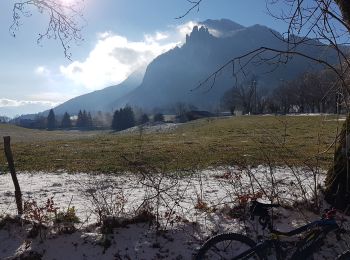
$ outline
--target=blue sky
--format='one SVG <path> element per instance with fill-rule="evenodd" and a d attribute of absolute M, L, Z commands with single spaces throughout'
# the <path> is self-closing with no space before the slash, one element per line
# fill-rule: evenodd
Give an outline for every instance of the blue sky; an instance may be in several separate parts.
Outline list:
<path fill-rule="evenodd" d="M 71 61 L 64 57 L 63 50 L 59 43 L 53 40 L 44 40 L 39 46 L 36 42 L 39 33 L 43 32 L 48 17 L 33 10 L 31 17 L 25 18 L 15 38 L 8 32 L 12 22 L 12 7 L 15 0 L 1 0 L 0 32 L 1 36 L 0 47 L 0 115 L 6 113 L 11 116 L 17 114 L 37 112 L 63 102 L 73 97 L 119 83 L 129 75 L 133 69 L 147 64 L 155 57 L 165 51 L 183 42 L 186 34 L 196 22 L 211 19 L 228 18 L 247 27 L 259 23 L 281 32 L 284 32 L 284 25 L 275 21 L 272 17 L 267 14 L 264 0 L 203 0 L 198 13 L 196 9 L 181 19 L 174 19 L 186 11 L 191 5 L 185 0 L 85 0 L 84 16 L 86 21 L 82 33 L 85 40 L 78 45 L 73 45 Z M 59 1 L 80 1 L 78 0 L 55 0 Z"/>

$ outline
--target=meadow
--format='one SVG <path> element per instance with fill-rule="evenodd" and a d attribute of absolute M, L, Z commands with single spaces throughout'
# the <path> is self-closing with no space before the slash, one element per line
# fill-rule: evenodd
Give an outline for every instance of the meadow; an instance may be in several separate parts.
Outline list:
<path fill-rule="evenodd" d="M 23 173 L 18 175 L 26 208 L 24 217 L 30 221 L 20 225 L 5 216 L 17 214 L 13 196 L 13 184 L 10 174 L 0 174 L 0 243 L 2 247 L 0 258 L 5 259 L 18 255 L 34 252 L 46 258 L 69 259 L 111 259 L 116 257 L 133 259 L 191 259 L 199 246 L 212 234 L 227 232 L 242 232 L 242 228 L 253 231 L 247 235 L 253 237 L 257 222 L 250 220 L 246 213 L 248 199 L 259 198 L 265 201 L 276 201 L 284 207 L 275 210 L 279 229 L 286 230 L 319 218 L 317 211 L 324 203 L 319 191 L 324 181 L 323 171 L 331 167 L 335 140 L 345 119 L 330 115 L 318 116 L 246 116 L 203 119 L 169 127 L 165 126 L 161 132 L 150 131 L 147 127 L 122 132 L 102 131 L 59 131 L 31 130 L 9 125 L 0 125 L 0 136 L 11 135 L 16 168 Z M 348 244 L 348 236 L 337 242 L 327 238 L 321 251 L 315 254 L 315 259 L 334 259 Z M 42 223 L 42 216 L 46 216 L 45 229 L 40 229 L 35 236 L 29 237 L 36 223 Z M 81 223 L 57 222 L 57 216 L 72 216 Z M 0 152 L 0 172 L 7 171 L 4 153 Z M 50 203 L 56 207 L 58 215 L 52 213 Z M 25 248 L 30 243 L 30 249 Z"/>
<path fill-rule="evenodd" d="M 325 170 L 331 166 L 334 149 L 334 141 L 342 126 L 345 118 L 334 115 L 292 116 L 244 116 L 202 119 L 179 125 L 175 130 L 158 133 L 147 133 L 141 130 L 130 133 L 121 133 L 109 131 L 51 131 L 26 129 L 11 125 L 0 125 L 0 136 L 10 135 L 17 171 L 38 171 L 53 172 L 63 170 L 71 173 L 82 172 L 118 173 L 133 170 L 129 162 L 146 163 L 151 166 L 164 171 L 185 170 L 195 170 L 226 165 L 290 165 L 304 167 L 319 167 Z M 0 152 L 0 171 L 7 169 L 4 154 Z"/>

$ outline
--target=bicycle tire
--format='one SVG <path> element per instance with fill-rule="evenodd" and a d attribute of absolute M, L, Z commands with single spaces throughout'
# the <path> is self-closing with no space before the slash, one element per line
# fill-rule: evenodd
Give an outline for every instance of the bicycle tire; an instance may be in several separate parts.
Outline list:
<path fill-rule="evenodd" d="M 347 252 L 343 252 L 339 257 L 338 255 L 337 260 L 349 260 L 350 258 L 350 251 L 345 251 Z"/>
<path fill-rule="evenodd" d="M 233 233 L 223 233 L 225 234 L 220 234 L 212 237 L 205 242 L 199 250 L 196 255 L 195 260 L 218 259 L 236 259 L 235 256 L 244 252 L 254 247 L 257 244 L 253 240 L 248 237 L 244 235 Z M 254 252 L 254 256 L 247 258 L 242 259 L 265 259 L 262 257 L 260 252 Z M 228 246 L 231 246 L 233 241 L 237 242 L 230 252 L 228 249 Z M 219 248 L 219 243 L 224 245 L 224 249 Z M 239 247 L 239 242 L 241 246 L 245 246 L 243 248 Z M 237 250 L 238 247 L 241 250 Z M 227 247 L 225 244 L 226 241 Z"/>

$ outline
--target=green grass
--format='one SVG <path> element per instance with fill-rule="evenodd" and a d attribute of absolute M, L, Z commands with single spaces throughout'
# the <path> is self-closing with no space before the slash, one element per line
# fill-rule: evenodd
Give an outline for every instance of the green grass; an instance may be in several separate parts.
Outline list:
<path fill-rule="evenodd" d="M 191 169 L 199 169 L 214 166 L 228 165 L 240 163 L 247 163 L 252 165 L 265 164 L 269 162 L 275 165 L 284 165 L 311 166 L 318 165 L 325 169 L 331 164 L 334 147 L 327 150 L 334 140 L 338 128 L 340 129 L 343 122 L 335 120 L 336 116 L 240 116 L 242 117 L 207 119 L 186 123 L 173 132 L 151 134 L 122 134 L 106 132 L 37 131 L 6 125 L 0 125 L 0 135 L 11 135 L 13 142 L 12 148 L 14 155 L 17 170 L 39 171 L 56 171 L 60 169 L 64 169 L 70 172 L 115 172 L 133 170 L 122 156 L 135 160 L 145 162 L 153 166 L 168 170 Z M 0 169 L 6 165 L 4 155 L 0 152 Z"/>

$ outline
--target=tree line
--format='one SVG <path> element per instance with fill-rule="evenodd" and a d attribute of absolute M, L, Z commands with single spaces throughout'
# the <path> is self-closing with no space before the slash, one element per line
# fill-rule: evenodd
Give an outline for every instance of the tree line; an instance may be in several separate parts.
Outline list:
<path fill-rule="evenodd" d="M 324 70 L 318 73 L 312 72 L 305 73 L 293 80 L 288 81 L 281 79 L 279 85 L 270 92 L 265 88 L 260 88 L 258 78 L 252 77 L 240 84 L 238 84 L 223 94 L 221 101 L 222 107 L 231 111 L 232 115 L 236 111 L 240 111 L 244 114 L 256 114 L 273 113 L 277 114 L 300 113 L 332 113 L 341 112 L 342 105 L 347 98 L 339 94 L 340 85 L 337 80 L 335 73 L 329 70 Z"/>
<path fill-rule="evenodd" d="M 324 70 L 319 72 L 311 72 L 305 73 L 293 80 L 286 80 L 280 79 L 280 84 L 274 89 L 269 91 L 265 88 L 259 86 L 259 79 L 253 76 L 225 92 L 221 99 L 221 111 L 225 111 L 230 110 L 231 114 L 235 114 L 239 111 L 243 114 L 261 114 L 272 113 L 277 114 L 300 113 L 333 113 L 342 112 L 342 109 L 346 109 L 346 102 L 348 98 L 344 93 L 341 95 L 339 82 L 335 73 L 330 70 Z M 134 109 L 128 106 L 116 110 L 113 114 L 109 113 L 98 112 L 93 114 L 81 109 L 77 115 L 71 115 L 66 112 L 62 115 L 56 116 L 53 109 L 50 110 L 47 117 L 39 116 L 32 120 L 21 119 L 14 122 L 19 125 L 30 128 L 46 129 L 50 130 L 59 129 L 69 129 L 74 128 L 83 129 L 110 128 L 117 131 L 123 130 L 138 125 L 145 124 L 151 121 L 165 121 L 162 113 L 158 112 L 152 115 L 143 112 L 139 109 Z M 173 111 L 176 115 L 176 122 L 184 122 L 191 120 L 190 116 L 198 117 L 203 115 L 193 115 L 189 112 L 198 110 L 195 106 L 179 102 L 173 106 Z"/>
<path fill-rule="evenodd" d="M 46 121 L 46 127 L 48 130 L 52 130 L 60 128 L 63 129 L 69 129 L 75 126 L 77 128 L 90 128 L 94 127 L 93 119 L 92 118 L 91 113 L 84 110 L 80 110 L 77 116 L 72 116 L 67 112 L 65 112 L 60 121 L 57 119 L 53 109 L 50 109 L 49 113 L 46 119 L 44 122 Z"/>
<path fill-rule="evenodd" d="M 99 129 L 103 128 L 106 129 L 110 128 L 114 130 L 119 131 L 138 125 L 145 124 L 152 121 L 157 122 L 165 122 L 164 115 L 161 113 L 156 113 L 152 115 L 149 115 L 139 110 L 135 113 L 134 109 L 127 105 L 126 107 L 118 109 L 113 114 L 109 113 L 104 113 L 100 111 L 92 115 L 90 112 L 84 110 L 80 110 L 77 115 L 70 115 L 67 111 L 63 115 L 55 115 L 54 109 L 50 109 L 47 117 L 38 114 L 34 119 L 20 119 L 22 118 L 15 119 L 11 122 L 20 126 L 29 128 L 53 130 L 58 129 Z"/>
<path fill-rule="evenodd" d="M 135 112 L 134 111 L 129 105 L 125 107 L 115 111 L 113 117 L 112 123 L 111 124 L 111 128 L 116 131 L 119 131 L 127 129 L 133 127 L 137 125 L 143 125 L 148 123 L 151 122 L 151 118 L 145 113 L 140 113 L 138 117 L 135 116 Z M 157 113 L 153 115 L 153 122 L 164 122 L 165 120 L 164 115 L 161 113 Z"/>

